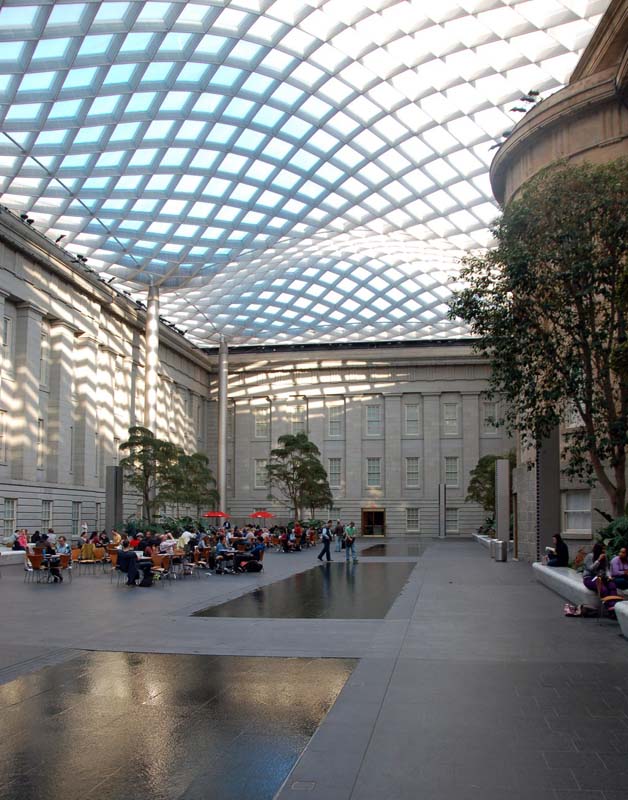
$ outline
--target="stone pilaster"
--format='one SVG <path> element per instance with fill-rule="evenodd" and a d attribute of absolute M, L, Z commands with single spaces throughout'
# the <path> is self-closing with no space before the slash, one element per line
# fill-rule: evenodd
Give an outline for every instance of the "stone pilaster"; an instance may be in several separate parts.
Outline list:
<path fill-rule="evenodd" d="M 401 394 L 390 395 L 384 395 L 384 428 L 385 432 L 384 455 L 384 465 L 385 469 L 384 482 L 386 489 L 386 498 L 390 500 L 399 500 L 401 496 L 402 474 L 403 469 L 401 451 L 401 433 L 402 417 Z"/>
<path fill-rule="evenodd" d="M 60 320 L 50 322 L 50 364 L 48 418 L 48 460 L 46 480 L 49 482 L 67 484 L 71 482 L 70 471 L 72 444 L 70 432 L 73 425 L 72 386 L 74 347 L 74 340 L 77 330 L 73 325 Z"/>
<path fill-rule="evenodd" d="M 39 386 L 39 368 L 40 364 L 42 311 L 29 304 L 24 303 L 17 306 L 15 334 L 16 391 L 15 396 L 15 413 L 12 417 L 12 443 L 11 478 L 34 481 L 37 477 L 37 443 L 38 421 L 40 417 Z"/>

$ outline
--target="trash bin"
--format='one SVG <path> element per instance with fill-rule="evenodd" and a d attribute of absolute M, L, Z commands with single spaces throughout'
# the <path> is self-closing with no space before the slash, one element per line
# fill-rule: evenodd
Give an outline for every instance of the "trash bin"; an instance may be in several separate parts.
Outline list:
<path fill-rule="evenodd" d="M 496 552 L 497 540 L 493 538 L 491 538 L 489 544 L 489 555 L 493 560 L 496 556 Z"/>
<path fill-rule="evenodd" d="M 496 540 L 495 547 L 496 552 L 495 559 L 497 561 L 503 562 L 507 561 L 507 556 L 508 542 L 503 540 Z"/>

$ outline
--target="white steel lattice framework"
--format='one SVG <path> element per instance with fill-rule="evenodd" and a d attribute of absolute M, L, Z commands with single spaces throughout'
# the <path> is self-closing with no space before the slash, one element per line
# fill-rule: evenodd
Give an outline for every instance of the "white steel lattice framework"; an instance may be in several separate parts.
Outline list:
<path fill-rule="evenodd" d="M 543 97 L 565 83 L 609 0 L 237 0 L 182 2 L 4 0 L 0 13 L 0 202 L 33 220 L 33 226 L 78 256 L 118 287 L 142 299 L 149 283 L 160 285 L 162 315 L 185 330 L 196 344 L 209 343 L 222 333 L 232 345 L 437 339 L 466 336 L 464 325 L 445 317 L 461 254 L 489 244 L 488 224 L 497 215 L 487 177 L 494 146 L 519 118 L 520 96 L 534 89 Z"/>

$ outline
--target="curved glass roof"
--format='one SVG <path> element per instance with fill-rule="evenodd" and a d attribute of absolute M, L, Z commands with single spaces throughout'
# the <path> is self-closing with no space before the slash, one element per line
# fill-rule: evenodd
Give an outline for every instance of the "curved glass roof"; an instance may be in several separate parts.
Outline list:
<path fill-rule="evenodd" d="M 186 331 L 195 344 L 208 344 L 222 333 L 233 345 L 458 338 L 468 333 L 460 323 L 446 320 L 447 300 L 455 283 L 459 255 L 489 244 L 488 224 L 496 215 L 487 172 L 495 146 L 520 117 L 521 97 L 533 90 L 544 96 L 565 84 L 609 0 L 203 0 L 180 2 L 6 0 L 0 10 L 0 188 L 2 204 L 34 220 L 33 226 L 79 257 L 118 288 L 141 300 L 151 282 L 160 286 L 162 316 Z"/>

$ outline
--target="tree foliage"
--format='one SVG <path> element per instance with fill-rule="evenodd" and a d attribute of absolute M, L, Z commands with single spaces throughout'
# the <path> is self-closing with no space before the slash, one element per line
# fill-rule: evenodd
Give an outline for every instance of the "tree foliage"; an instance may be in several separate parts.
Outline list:
<path fill-rule="evenodd" d="M 467 496 L 464 500 L 479 503 L 484 510 L 491 514 L 495 514 L 495 463 L 498 458 L 503 458 L 506 456 L 486 455 L 480 458 L 477 465 L 471 472 Z M 514 451 L 510 451 L 507 457 L 510 463 L 510 470 L 515 467 L 516 459 Z"/>
<path fill-rule="evenodd" d="M 206 456 L 201 453 L 186 455 L 183 449 L 168 441 L 157 439 L 151 431 L 142 427 L 130 427 L 128 441 L 120 445 L 121 449 L 128 450 L 130 454 L 120 461 L 120 465 L 124 470 L 127 482 L 141 494 L 143 503 L 143 514 L 151 525 L 154 521 L 154 517 L 159 508 L 171 505 L 175 507 L 177 516 L 179 518 L 181 506 L 195 506 L 199 517 L 202 507 L 216 504 L 218 500 L 218 493 L 215 488 L 215 481 Z"/>
<path fill-rule="evenodd" d="M 160 503 L 159 496 L 169 475 L 174 470 L 180 450 L 173 444 L 164 440 L 157 439 L 149 429 L 139 426 L 131 426 L 129 430 L 129 439 L 120 445 L 120 449 L 128 451 L 128 455 L 119 461 L 128 483 L 139 492 L 142 498 L 143 514 L 150 524 Z"/>
<path fill-rule="evenodd" d="M 317 446 L 310 441 L 306 433 L 285 434 L 278 439 L 279 447 L 272 450 L 270 459 L 267 465 L 267 473 L 270 490 L 277 489 L 280 494 L 279 500 L 287 504 L 293 511 L 295 520 L 299 518 L 301 510 L 305 507 L 312 509 L 312 503 L 324 502 L 331 507 L 333 498 L 327 479 L 327 475 L 319 458 L 320 452 Z"/>
<path fill-rule="evenodd" d="M 492 230 L 498 245 L 482 257 L 464 259 L 461 279 L 468 287 L 454 295 L 449 315 L 466 321 L 477 338 L 476 350 L 491 359 L 491 390 L 506 400 L 505 424 L 512 431 L 520 431 L 524 445 L 534 445 L 558 425 L 565 414 L 575 412 L 582 423 L 569 429 L 563 452 L 568 475 L 591 481 L 595 477 L 606 492 L 615 515 L 623 512 L 626 498 L 626 468 L 628 389 L 624 360 L 626 336 L 626 270 L 628 266 L 628 160 L 622 159 L 603 166 L 557 164 L 535 177 L 505 211 Z"/>

